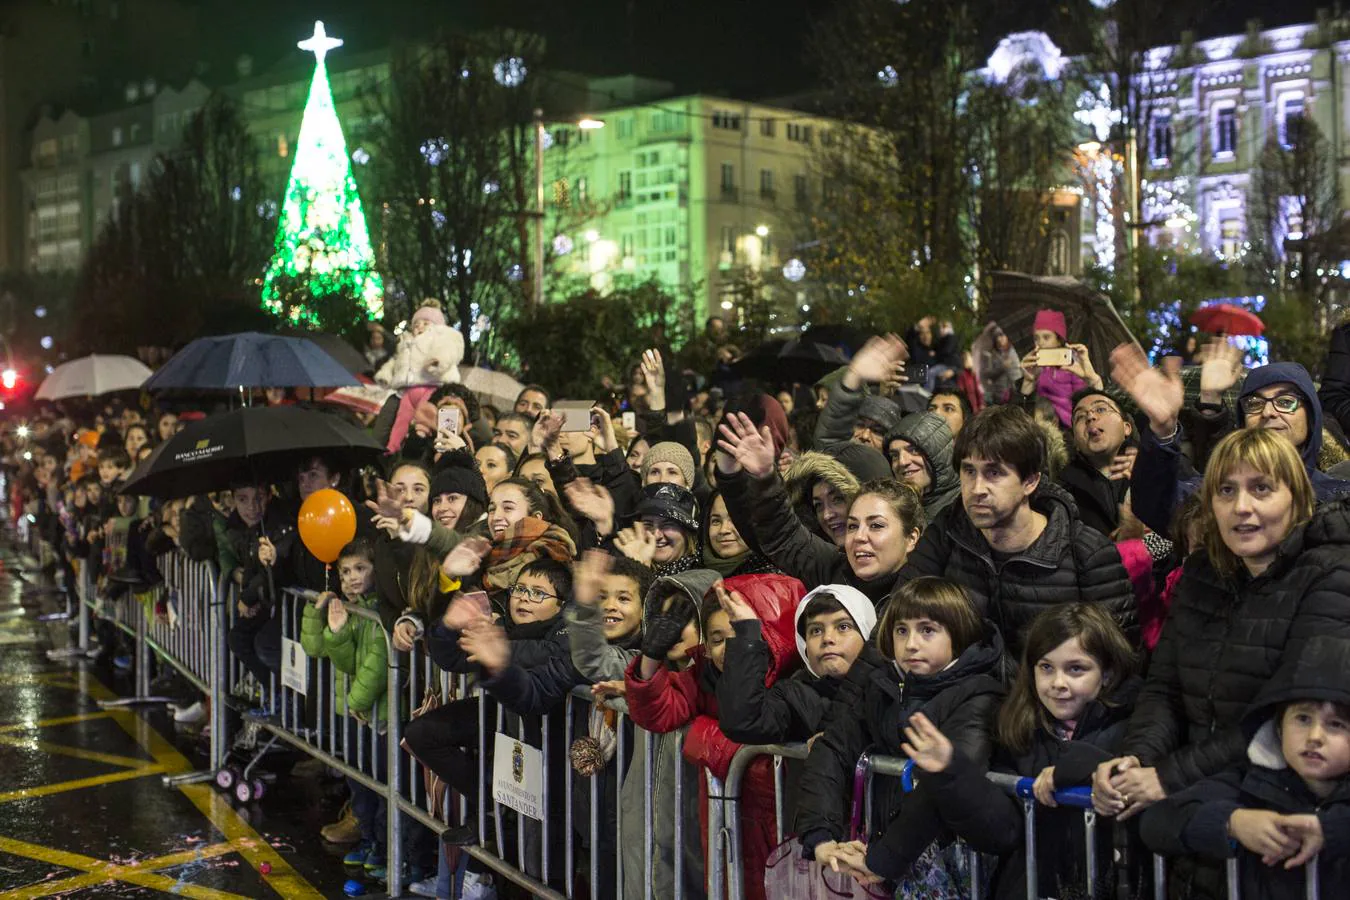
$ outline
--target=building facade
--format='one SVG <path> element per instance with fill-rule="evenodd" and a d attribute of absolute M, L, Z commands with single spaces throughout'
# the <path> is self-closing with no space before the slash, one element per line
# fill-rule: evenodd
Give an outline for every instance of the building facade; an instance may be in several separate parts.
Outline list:
<path fill-rule="evenodd" d="M 820 179 L 812 175 L 812 153 L 830 135 L 831 121 L 778 107 L 700 95 L 595 110 L 605 127 L 588 131 L 570 123 L 550 123 L 545 160 L 547 221 L 559 223 L 552 250 L 563 272 L 588 277 L 593 287 L 604 291 L 620 276 L 643 278 L 654 275 L 672 289 L 693 294 L 699 315 L 736 313 L 735 287 L 746 278 L 780 271 L 793 254 L 812 204 L 821 201 Z"/>
<path fill-rule="evenodd" d="M 1144 186 L 1141 213 L 1154 243 L 1210 252 L 1233 260 L 1242 254 L 1253 236 L 1249 232 L 1253 203 L 1264 201 L 1254 195 L 1253 172 L 1272 138 L 1289 150 L 1296 144 L 1301 120 L 1312 120 L 1325 138 L 1341 210 L 1350 189 L 1350 162 L 1346 135 L 1350 129 L 1350 39 L 1350 20 L 1323 17 L 1318 23 L 1263 30 L 1253 26 L 1247 33 L 1159 48 L 1149 53 L 1146 79 L 1151 93 L 1145 120 L 1145 134 L 1139 136 L 1139 165 Z M 1295 204 L 1288 204 L 1279 226 L 1283 237 L 1297 239 L 1303 231 Z"/>

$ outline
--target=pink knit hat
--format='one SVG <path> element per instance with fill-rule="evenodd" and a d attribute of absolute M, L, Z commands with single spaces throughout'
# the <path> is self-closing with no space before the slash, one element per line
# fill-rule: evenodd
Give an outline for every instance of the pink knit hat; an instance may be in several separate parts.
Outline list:
<path fill-rule="evenodd" d="M 1041 309 L 1036 314 L 1032 330 L 1043 330 L 1050 331 L 1058 335 L 1061 340 L 1067 340 L 1067 330 L 1065 317 L 1062 312 L 1050 309 Z"/>
<path fill-rule="evenodd" d="M 446 325 L 446 320 L 444 314 L 438 306 L 422 306 L 411 316 L 411 322 L 426 321 L 434 325 Z"/>

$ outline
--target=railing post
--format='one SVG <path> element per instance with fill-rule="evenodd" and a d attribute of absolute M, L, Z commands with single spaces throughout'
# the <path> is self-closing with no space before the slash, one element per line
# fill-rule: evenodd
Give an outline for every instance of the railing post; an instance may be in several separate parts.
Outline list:
<path fill-rule="evenodd" d="M 708 900 L 724 900 L 726 886 L 726 857 L 720 845 L 723 828 L 723 810 L 721 800 L 723 783 L 709 771 L 705 772 L 708 798 L 707 816 L 708 840 L 708 870 L 707 874 Z"/>
<path fill-rule="evenodd" d="M 403 852 L 401 840 L 402 811 L 399 805 L 399 788 L 402 772 L 400 685 L 401 681 L 401 654 L 393 647 L 389 633 L 381 625 L 380 630 L 387 647 L 386 729 L 387 783 L 387 887 L 390 898 L 402 896 L 402 872 Z M 378 704 L 371 712 L 372 722 L 378 719 Z"/>

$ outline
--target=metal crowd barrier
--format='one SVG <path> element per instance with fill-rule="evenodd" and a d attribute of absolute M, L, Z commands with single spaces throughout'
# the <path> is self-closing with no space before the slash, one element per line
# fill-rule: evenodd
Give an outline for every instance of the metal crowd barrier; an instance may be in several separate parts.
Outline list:
<path fill-rule="evenodd" d="M 437 833 L 451 825 L 475 824 L 479 840 L 461 850 L 502 877 L 548 900 L 574 900 L 578 895 L 574 877 L 580 857 L 574 795 L 576 776 L 566 752 L 560 762 L 549 737 L 561 714 L 565 751 L 575 738 L 578 722 L 587 722 L 592 702 L 588 689 L 577 688 L 559 711 L 539 719 L 543 778 L 541 820 L 532 820 L 496 802 L 488 775 L 492 738 L 488 726 L 524 741 L 525 722 L 497 705 L 492 715 L 489 695 L 470 678 L 439 671 L 419 641 L 410 655 L 398 652 L 381 625 L 387 651 L 387 728 L 372 719 L 363 725 L 337 708 L 335 690 L 346 696 L 351 681 L 323 657 L 314 662 L 303 691 L 272 674 L 262 709 L 245 718 L 283 743 L 319 760 L 384 798 L 387 809 L 388 895 L 399 896 L 403 885 L 403 823 L 406 816 Z M 149 595 L 131 596 L 103 608 L 101 613 L 136 641 L 136 696 L 106 705 L 164 701 L 149 694 L 150 656 L 154 653 L 210 698 L 212 714 L 211 771 L 164 778 L 169 786 L 210 779 L 228 755 L 227 699 L 245 668 L 229 651 L 226 634 L 236 619 L 237 588 L 208 563 L 194 565 L 175 552 L 159 559 L 165 585 Z M 643 898 L 653 900 L 654 818 L 673 812 L 674 898 L 683 898 L 684 763 L 674 766 L 674 811 L 653 809 L 659 738 L 634 727 L 631 740 L 622 701 L 610 705 L 618 711 L 615 757 L 590 780 L 588 881 L 590 898 L 625 896 L 623 839 L 636 831 L 625 827 L 623 805 L 629 743 L 638 743 L 643 760 Z M 462 797 L 452 804 L 448 785 L 441 818 L 431 815 L 436 800 L 425 788 L 423 764 L 401 746 L 403 718 L 419 707 L 433 689 L 444 701 L 477 697 L 477 808 Z M 706 883 L 708 900 L 743 900 L 746 894 L 740 801 L 745 776 L 754 758 L 774 756 L 776 832 L 780 844 L 785 830 L 783 767 L 786 759 L 806 759 L 806 744 L 743 746 L 734 757 L 723 784 L 708 773 L 708 845 Z M 991 773 L 988 777 L 1022 802 L 1024 812 L 1027 897 L 1040 897 L 1036 853 L 1037 803 L 1030 778 Z M 914 788 L 913 764 L 906 758 L 866 754 L 857 762 L 864 786 L 863 817 L 865 832 L 871 833 L 875 776 L 896 777 L 905 791 Z M 1055 792 L 1058 804 L 1084 810 L 1087 894 L 1094 897 L 1103 874 L 1095 853 L 1096 818 L 1086 787 Z M 303 608 L 316 594 L 287 588 L 277 608 L 283 641 L 299 641 Z M 556 887 L 553 833 L 556 804 L 548 775 L 560 763 L 563 768 L 563 886 Z M 97 602 L 89 566 L 79 566 L 80 650 L 89 648 L 89 618 Z M 601 884 L 601 829 L 614 836 L 613 885 Z M 601 778 L 613 777 L 614 821 L 602 823 Z M 1165 859 L 1153 856 L 1154 897 L 1167 897 Z M 1226 870 L 1229 898 L 1239 899 L 1239 859 L 1231 859 Z M 981 898 L 981 854 L 971 852 L 972 900 Z M 1315 859 L 1307 867 L 1307 900 L 1319 899 L 1318 865 Z M 349 616 L 380 623 L 377 613 L 345 603 Z M 541 837 L 537 857 L 526 853 L 527 831 L 535 827 Z M 515 820 L 514 860 L 506 847 L 506 823 Z M 675 759 L 682 760 L 683 733 L 673 734 Z M 154 614 L 161 601 L 172 611 L 167 622 Z M 382 772 L 376 747 L 385 748 Z"/>
<path fill-rule="evenodd" d="M 718 853 L 713 851 L 711 838 L 709 867 L 725 871 L 729 900 L 745 900 L 744 867 L 740 863 L 741 820 L 739 808 L 740 790 L 751 761 L 767 754 L 775 758 L 775 803 L 777 844 L 784 840 L 782 764 L 785 759 L 806 759 L 806 744 L 743 746 L 732 760 L 718 806 L 725 804 L 727 811 Z M 1027 898 L 1040 898 L 1037 857 L 1036 813 L 1039 805 L 1033 793 L 1034 778 L 988 772 L 985 777 L 1022 802 L 1025 819 L 1024 845 Z M 863 815 L 864 834 L 872 834 L 873 780 L 877 774 L 901 779 L 901 791 L 912 791 L 918 777 L 913 762 L 907 758 L 865 754 L 856 763 L 864 784 Z M 1096 858 L 1096 816 L 1088 786 L 1054 791 L 1055 802 L 1062 806 L 1084 810 L 1086 897 L 1097 897 L 1102 873 Z M 1240 856 L 1226 861 L 1225 874 L 1228 900 L 1240 900 Z M 980 900 L 983 893 L 982 873 L 983 855 L 970 849 L 971 900 Z M 1167 900 L 1166 858 L 1153 855 L 1154 900 Z M 1305 900 L 1320 900 L 1319 860 L 1315 858 L 1306 865 Z M 710 798 L 709 831 L 713 834 L 713 802 Z M 709 899 L 722 895 L 713 891 L 713 880 L 710 875 Z"/>

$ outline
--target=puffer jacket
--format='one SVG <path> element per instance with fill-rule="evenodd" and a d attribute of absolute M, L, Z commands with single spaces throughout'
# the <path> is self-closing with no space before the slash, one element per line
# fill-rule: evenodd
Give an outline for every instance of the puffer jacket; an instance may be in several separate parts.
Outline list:
<path fill-rule="evenodd" d="M 799 834 L 805 856 L 810 858 L 820 842 L 849 840 L 853 779 L 856 762 L 864 752 L 899 756 L 905 727 L 913 713 L 922 711 L 952 742 L 958 752 L 984 770 L 992 751 L 992 726 L 1004 688 L 996 677 L 1002 663 L 1003 645 L 996 629 L 990 626 L 985 639 L 967 648 L 951 666 L 930 676 L 902 676 L 893 661 L 872 653 L 873 666 L 860 657 L 850 671 L 825 721 L 824 732 L 813 744 L 799 783 L 800 795 L 794 830 Z M 866 861 L 870 870 L 891 880 L 903 878 L 920 855 L 947 830 L 941 806 L 924 779 L 915 790 L 902 798 L 897 787 L 877 804 L 872 834 L 860 836 L 869 844 Z"/>
<path fill-rule="evenodd" d="M 1350 322 L 1339 326 L 1333 330 L 1323 368 L 1323 375 L 1319 395 L 1320 404 L 1326 413 L 1334 418 L 1340 425 L 1343 432 L 1350 433 Z"/>
<path fill-rule="evenodd" d="M 1128 479 L 1109 479 L 1080 455 L 1075 453 L 1065 468 L 1058 474 L 1057 482 L 1073 497 L 1083 524 L 1105 535 L 1110 535 L 1120 526 L 1120 505 L 1125 502 L 1130 486 Z"/>
<path fill-rule="evenodd" d="M 896 572 L 866 582 L 855 576 L 842 549 L 825 539 L 811 533 L 793 513 L 782 481 L 775 473 L 764 479 L 754 479 L 740 472 L 722 479 L 723 497 L 735 522 L 747 521 L 754 540 L 764 554 L 783 572 L 800 580 L 810 589 L 827 584 L 846 584 L 861 591 L 879 607 L 895 585 Z"/>
<path fill-rule="evenodd" d="M 1048 519 L 1042 534 L 1026 550 L 1005 561 L 998 563 L 982 533 L 974 526 L 961 503 L 951 506 L 930 525 L 899 573 L 897 585 L 922 576 L 940 576 L 964 586 L 981 613 L 993 619 L 1006 639 L 1011 659 L 1020 658 L 1024 632 L 1036 615 L 1048 608 L 1067 602 L 1089 602 L 1103 605 L 1134 643 L 1138 636 L 1137 606 L 1133 588 L 1114 544 L 1094 530 L 1083 527 L 1072 499 L 1063 489 L 1043 478 L 1031 498 L 1031 507 Z"/>
<path fill-rule="evenodd" d="M 1156 767 L 1164 789 L 1171 795 L 1240 762 L 1248 743 L 1241 724 L 1247 708 L 1284 661 L 1297 659 L 1308 639 L 1320 635 L 1350 639 L 1350 527 L 1350 499 L 1323 505 L 1308 524 L 1295 528 L 1279 547 L 1277 558 L 1261 576 L 1252 579 L 1243 569 L 1232 579 L 1219 575 L 1202 551 L 1188 557 L 1123 746 L 1122 754 L 1137 756 L 1143 765 Z"/>
<path fill-rule="evenodd" d="M 935 413 L 926 412 L 906 416 L 886 438 L 887 447 L 893 439 L 905 440 L 921 452 L 931 471 L 931 483 L 922 496 L 924 509 L 930 522 L 960 498 L 960 477 L 953 464 L 954 438 L 945 419 Z"/>
<path fill-rule="evenodd" d="M 1201 476 L 1182 478 L 1182 446 L 1184 438 L 1181 428 L 1172 440 L 1164 442 L 1152 433 L 1146 418 L 1141 416 L 1136 423 L 1136 431 L 1140 437 L 1140 447 L 1131 478 L 1131 505 L 1136 516 L 1149 527 L 1160 534 L 1168 535 L 1173 513 L 1185 498 L 1200 488 Z M 1306 400 L 1309 436 L 1299 450 L 1319 503 L 1350 493 L 1350 483 L 1330 476 L 1318 469 L 1318 460 L 1323 438 L 1323 412 L 1321 400 L 1306 369 L 1296 363 L 1274 363 L 1251 370 L 1246 376 L 1235 406 L 1234 428 L 1245 428 L 1245 416 L 1240 401 L 1253 394 L 1276 383 L 1292 383 Z M 1203 468 L 1203 460 L 1196 460 L 1197 468 Z"/>
<path fill-rule="evenodd" d="M 941 799 L 945 818 L 957 835 L 975 850 L 1000 856 L 994 879 L 994 897 L 1000 900 L 1020 900 L 1025 897 L 1025 819 L 1021 801 L 984 777 L 984 769 L 958 753 L 945 772 L 927 775 Z M 989 767 L 991 771 L 1033 778 L 1053 765 L 1056 790 L 1089 784 L 1096 766 L 1117 756 L 1141 682 L 1133 676 L 1112 693 L 1109 703 L 1094 700 L 1084 711 L 1071 738 L 1063 740 L 1041 727 L 1034 731 L 1029 749 L 1019 752 L 998 746 Z M 1077 808 L 1039 808 L 1036 815 L 1037 855 L 1040 888 L 1046 896 L 1077 896 L 1085 882 L 1082 853 L 1065 853 L 1065 848 L 1083 848 L 1085 838 L 1083 815 Z M 1109 859 L 1113 842 L 1110 823 L 1099 820 L 1096 836 L 1097 859 Z"/>
<path fill-rule="evenodd" d="M 718 726 L 716 691 L 718 673 L 700 652 L 691 668 L 676 673 L 663 667 L 646 682 L 637 678 L 638 657 L 631 662 L 625 678 L 630 715 L 635 724 L 651 732 L 669 732 L 688 724 L 683 756 L 722 780 L 741 745 L 727 737 Z M 770 682 L 789 670 L 797 658 L 793 623 L 796 606 L 805 589 L 798 580 L 780 575 L 756 575 L 725 578 L 727 588 L 741 593 L 764 625 L 764 638 L 770 648 L 772 663 L 766 679 Z M 742 782 L 741 795 L 743 831 L 741 846 L 747 898 L 765 898 L 763 872 L 768 855 L 777 843 L 774 801 L 775 792 L 771 759 L 762 756 L 751 763 Z M 700 815 L 705 857 L 708 849 L 706 779 L 700 778 Z"/>
<path fill-rule="evenodd" d="M 1286 703 L 1308 700 L 1350 704 L 1345 672 L 1350 671 L 1350 642 L 1339 636 L 1316 636 L 1308 640 L 1299 656 L 1288 659 L 1256 700 L 1244 724 L 1255 731 L 1241 762 L 1167 799 L 1143 813 L 1140 833 L 1152 851 L 1172 856 L 1197 856 L 1213 862 L 1239 856 L 1240 897 L 1258 900 L 1296 900 L 1305 896 L 1305 871 L 1262 865 L 1257 857 L 1240 849 L 1228 836 L 1227 824 L 1236 809 L 1264 809 L 1287 815 L 1314 814 L 1321 823 L 1325 844 L 1317 860 L 1323 896 L 1350 896 L 1350 780 L 1343 779 L 1329 797 L 1319 799 L 1290 767 L 1283 755 L 1276 719 Z M 1178 864 L 1172 868 L 1175 895 L 1218 898 L 1226 895 L 1216 866 Z"/>
<path fill-rule="evenodd" d="M 342 714 L 352 714 L 370 718 L 374 709 L 375 721 L 385 722 L 387 717 L 387 679 L 388 648 L 380 624 L 351 614 L 344 628 L 335 633 L 328 628 L 326 609 L 322 612 L 312 603 L 306 603 L 303 610 L 301 628 L 301 646 L 310 657 L 328 657 L 336 670 L 351 677 L 350 688 L 344 697 L 336 686 L 339 682 L 335 679 L 335 709 Z M 361 598 L 359 605 L 365 609 L 376 610 L 379 598 L 372 594 Z"/>

